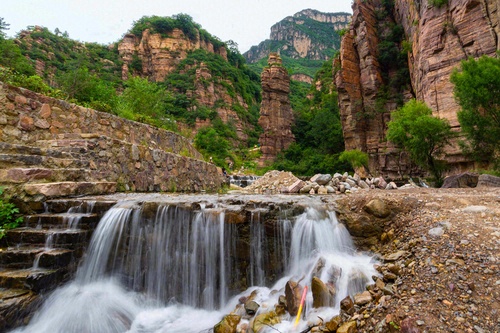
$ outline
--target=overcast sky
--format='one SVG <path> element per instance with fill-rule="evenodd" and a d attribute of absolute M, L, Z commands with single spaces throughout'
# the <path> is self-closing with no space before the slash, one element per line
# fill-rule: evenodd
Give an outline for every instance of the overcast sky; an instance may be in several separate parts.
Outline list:
<path fill-rule="evenodd" d="M 0 15 L 10 26 L 7 35 L 12 37 L 28 26 L 38 25 L 46 27 L 53 32 L 57 28 L 63 32 L 67 31 L 70 38 L 84 42 L 95 42 L 103 44 L 108 44 L 119 40 L 131 27 L 133 22 L 146 15 L 170 16 L 180 13 L 188 14 L 207 31 L 224 41 L 231 40 L 237 42 L 241 53 L 245 52 L 252 46 L 268 38 L 270 33 L 270 27 L 275 23 L 303 9 L 311 8 L 324 12 L 345 12 L 352 13 L 351 4 L 352 0 L 1 0 L 0 9 Z"/>

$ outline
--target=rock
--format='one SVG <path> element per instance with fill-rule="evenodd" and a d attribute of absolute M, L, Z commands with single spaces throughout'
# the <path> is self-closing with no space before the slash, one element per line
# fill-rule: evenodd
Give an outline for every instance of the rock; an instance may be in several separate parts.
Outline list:
<path fill-rule="evenodd" d="M 461 210 L 464 212 L 467 213 L 480 213 L 485 212 L 489 209 L 485 206 L 469 206 Z"/>
<path fill-rule="evenodd" d="M 381 218 L 385 218 L 389 216 L 391 212 L 390 211 L 386 203 L 381 199 L 375 198 L 377 199 L 373 199 L 366 204 L 363 208 L 366 212 L 377 217 Z"/>
<path fill-rule="evenodd" d="M 369 189 L 370 187 L 364 180 L 360 180 L 359 183 L 358 182 L 360 188 L 365 189 Z"/>
<path fill-rule="evenodd" d="M 300 179 L 298 180 L 287 188 L 289 194 L 290 193 L 297 193 L 301 190 L 300 189 L 304 187 L 306 183 Z"/>
<path fill-rule="evenodd" d="M 444 233 L 444 229 L 441 227 L 435 227 L 437 228 L 433 228 L 428 231 L 428 234 L 432 237 L 436 238 L 440 238 Z"/>
<path fill-rule="evenodd" d="M 335 193 L 336 190 L 331 186 L 326 186 L 326 189 L 328 194 Z"/>
<path fill-rule="evenodd" d="M 418 328 L 416 323 L 415 320 L 409 317 L 407 318 L 405 318 L 401 323 L 401 333 L 420 333 L 420 329 Z"/>
<path fill-rule="evenodd" d="M 378 184 L 375 184 L 381 189 L 386 189 L 386 188 L 388 185 L 384 178 L 383 177 L 379 177 L 378 180 Z"/>
<path fill-rule="evenodd" d="M 500 187 L 500 177 L 498 177 L 491 175 L 485 174 L 483 174 L 478 177 L 478 182 L 477 187 Z"/>
<path fill-rule="evenodd" d="M 298 311 L 303 290 L 303 287 L 301 286 L 296 282 L 292 281 L 288 281 L 285 287 L 285 294 L 287 307 L 288 311 L 291 316 L 296 316 Z"/>
<path fill-rule="evenodd" d="M 331 284 L 326 284 L 317 277 L 313 277 L 311 284 L 311 289 L 313 297 L 313 308 L 326 307 L 332 307 L 334 303 L 335 295 L 336 294 L 335 287 Z"/>
<path fill-rule="evenodd" d="M 402 258 L 408 254 L 408 252 L 401 250 L 394 253 L 384 256 L 383 259 L 386 262 L 392 262 L 397 261 Z"/>
<path fill-rule="evenodd" d="M 337 333 L 356 333 L 357 331 L 357 326 L 356 321 L 351 321 L 346 323 L 345 323 L 340 326 L 337 331 Z"/>
<path fill-rule="evenodd" d="M 385 189 L 388 190 L 397 189 L 398 187 L 394 182 L 390 182 L 389 185 L 388 183 Z"/>
<path fill-rule="evenodd" d="M 311 182 L 315 182 L 320 185 L 325 185 L 329 183 L 331 181 L 332 177 L 330 174 L 315 174 L 310 180 Z"/>
<path fill-rule="evenodd" d="M 317 191 L 317 193 L 323 195 L 328 194 L 328 191 L 326 187 L 324 186 L 320 186 Z"/>
<path fill-rule="evenodd" d="M 474 173 L 465 172 L 460 174 L 449 176 L 445 178 L 443 183 L 442 188 L 467 188 L 476 187 L 478 184 L 479 175 Z"/>
<path fill-rule="evenodd" d="M 373 299 L 369 291 L 364 291 L 364 292 L 357 294 L 354 297 L 354 303 L 357 305 L 361 306 L 371 302 Z"/>
<path fill-rule="evenodd" d="M 305 193 L 309 193 L 312 188 L 312 184 L 309 184 L 305 185 L 305 186 L 301 188 L 299 192 L 305 194 Z"/>
<path fill-rule="evenodd" d="M 249 315 L 253 315 L 256 313 L 260 306 L 258 303 L 252 300 L 245 302 L 245 305 L 244 305 L 246 313 Z"/>
<path fill-rule="evenodd" d="M 342 311 L 350 315 L 352 315 L 354 312 L 354 303 L 350 296 L 346 296 L 341 302 L 340 305 L 341 311 Z"/>
<path fill-rule="evenodd" d="M 369 282 L 369 278 L 360 270 L 359 269 L 355 269 L 350 272 L 348 279 L 348 284 L 347 286 L 349 293 L 353 293 L 365 289 L 366 284 Z"/>
<path fill-rule="evenodd" d="M 338 315 L 336 316 L 335 316 L 325 324 L 326 329 L 330 332 L 336 332 L 342 321 L 341 317 L 342 316 Z"/>
<path fill-rule="evenodd" d="M 279 317 L 276 312 L 272 311 L 270 312 L 260 314 L 253 319 L 251 323 L 251 327 L 252 327 L 254 333 L 259 333 L 272 326 L 281 322 L 280 318 Z"/>
<path fill-rule="evenodd" d="M 224 317 L 219 323 L 214 326 L 214 333 L 236 333 L 237 326 L 241 319 L 241 317 L 237 315 L 233 314 L 229 314 Z"/>
<path fill-rule="evenodd" d="M 270 53 L 268 61 L 268 66 L 264 68 L 261 75 L 262 93 L 262 99 L 258 124 L 262 127 L 263 131 L 259 138 L 260 148 L 262 155 L 259 161 L 260 166 L 269 161 L 274 161 L 278 153 L 287 148 L 295 141 L 295 139 L 291 129 L 294 122 L 294 117 L 289 98 L 290 86 L 290 79 L 287 70 L 282 64 L 282 60 L 278 53 Z"/>

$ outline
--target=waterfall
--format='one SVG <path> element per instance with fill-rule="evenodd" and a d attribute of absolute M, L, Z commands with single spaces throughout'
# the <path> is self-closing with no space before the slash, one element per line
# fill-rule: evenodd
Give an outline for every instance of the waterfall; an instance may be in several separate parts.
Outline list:
<path fill-rule="evenodd" d="M 370 262 L 370 257 L 357 254 L 349 234 L 343 225 L 337 222 L 334 212 L 309 208 L 302 214 L 293 218 L 284 217 L 270 223 L 262 217 L 265 211 L 251 210 L 251 220 L 243 223 L 226 223 L 224 208 L 204 208 L 194 210 L 171 204 L 147 205 L 136 202 L 120 202 L 103 216 L 96 229 L 74 280 L 52 294 L 28 326 L 14 332 L 67 333 L 124 333 L 198 332 L 209 329 L 219 321 L 223 314 L 231 312 L 240 296 L 259 290 L 259 301 L 271 304 L 279 294 L 283 294 L 284 286 L 289 279 L 310 281 L 313 275 L 329 282 L 335 274 L 338 291 L 336 303 L 346 295 L 361 291 L 368 281 L 363 279 L 376 273 Z M 241 293 L 242 281 L 253 287 Z M 288 330 L 285 322 L 280 331 Z M 270 293 L 271 288 L 279 293 Z M 307 301 L 311 303 L 311 294 Z"/>

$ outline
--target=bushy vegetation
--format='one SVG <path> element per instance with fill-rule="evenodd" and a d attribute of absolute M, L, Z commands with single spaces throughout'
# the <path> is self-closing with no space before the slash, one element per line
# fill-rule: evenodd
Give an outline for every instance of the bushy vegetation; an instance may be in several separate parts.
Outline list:
<path fill-rule="evenodd" d="M 10 229 L 16 228 L 22 221 L 22 217 L 19 216 L 19 210 L 14 204 L 9 202 L 9 199 L 5 196 L 3 192 L 3 188 L 0 187 L 0 240 L 4 236 L 6 231 Z"/>
<path fill-rule="evenodd" d="M 448 0 L 429 0 L 429 4 L 431 5 L 439 8 L 443 6 L 448 4 Z"/>
<path fill-rule="evenodd" d="M 446 120 L 437 118 L 432 116 L 432 110 L 424 103 L 413 99 L 406 103 L 403 107 L 392 113 L 387 132 L 387 139 L 392 142 L 397 146 L 408 152 L 413 162 L 425 170 L 428 170 L 432 175 L 437 187 L 441 186 L 443 179 L 443 172 L 446 167 L 445 163 L 439 158 L 443 156 L 443 150 L 453 135 L 449 124 Z"/>
<path fill-rule="evenodd" d="M 463 143 L 464 151 L 480 161 L 493 162 L 496 170 L 500 172 L 500 59 L 492 57 L 484 56 L 476 60 L 472 58 L 462 61 L 460 70 L 455 70 L 451 76 L 451 81 L 454 85 L 454 94 L 461 107 L 458 116 L 462 131 L 466 134 L 468 141 Z"/>
<path fill-rule="evenodd" d="M 339 156 L 340 161 L 349 163 L 353 169 L 359 168 L 362 167 L 368 168 L 368 160 L 369 162 L 368 154 L 359 150 L 356 149 L 347 151 L 342 152 Z"/>
<path fill-rule="evenodd" d="M 298 98 L 295 102 L 292 100 L 294 108 L 295 120 L 293 131 L 297 142 L 293 144 L 279 156 L 273 168 L 281 170 L 288 170 L 298 175 L 307 176 L 322 172 L 328 172 L 332 173 L 351 169 L 347 162 L 342 162 L 337 158 L 344 149 L 344 145 L 336 92 L 333 87 L 332 68 L 332 61 L 326 61 L 316 75 L 315 79 L 321 82 L 319 91 L 314 84 L 307 93 L 312 98 Z M 303 86 L 299 84 L 291 84 L 292 89 L 298 89 L 304 94 Z"/>

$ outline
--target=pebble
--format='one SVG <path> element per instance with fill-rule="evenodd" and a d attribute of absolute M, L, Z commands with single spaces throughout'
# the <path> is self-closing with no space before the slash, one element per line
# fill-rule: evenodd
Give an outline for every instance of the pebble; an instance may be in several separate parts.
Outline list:
<path fill-rule="evenodd" d="M 416 323 L 418 326 L 422 326 L 426 323 L 425 322 L 421 320 L 417 320 Z"/>
<path fill-rule="evenodd" d="M 441 227 L 435 227 L 437 228 L 433 228 L 428 231 L 428 234 L 432 237 L 436 238 L 440 238 L 444 233 L 444 229 Z"/>

